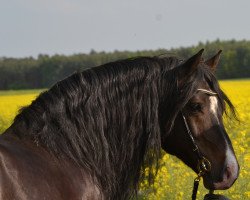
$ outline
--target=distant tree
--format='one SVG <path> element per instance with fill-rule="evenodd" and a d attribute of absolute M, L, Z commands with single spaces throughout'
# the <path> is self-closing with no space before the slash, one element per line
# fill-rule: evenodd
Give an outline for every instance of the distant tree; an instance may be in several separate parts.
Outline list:
<path fill-rule="evenodd" d="M 218 39 L 212 42 L 206 41 L 205 43 L 199 42 L 197 46 L 187 47 L 173 48 L 169 50 L 163 49 L 131 52 L 129 51 L 115 51 L 111 53 L 101 52 L 97 52 L 92 49 L 89 54 L 75 54 L 70 56 L 58 55 L 51 56 L 44 54 L 40 54 L 36 59 L 31 57 L 18 59 L 2 57 L 0 59 L 0 90 L 14 89 L 45 88 L 49 87 L 58 81 L 77 71 L 81 71 L 85 69 L 101 65 L 108 62 L 129 58 L 141 56 L 150 56 L 166 54 L 171 56 L 173 55 L 183 59 L 188 58 L 202 48 L 205 48 L 205 58 L 214 55 L 221 48 L 223 51 L 222 57 L 216 74 L 219 79 L 246 78 L 250 78 L 250 41 L 243 40 L 239 41 L 234 40 L 224 41 Z"/>

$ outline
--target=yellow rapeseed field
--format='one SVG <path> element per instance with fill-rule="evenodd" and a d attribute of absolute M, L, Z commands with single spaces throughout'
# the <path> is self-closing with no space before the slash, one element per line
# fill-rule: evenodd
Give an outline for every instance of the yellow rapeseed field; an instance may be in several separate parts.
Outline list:
<path fill-rule="evenodd" d="M 217 193 L 221 193 L 233 200 L 245 200 L 250 199 L 250 140 L 249 136 L 250 130 L 250 80 L 239 80 L 235 81 L 221 81 L 220 84 L 222 88 L 232 101 L 236 108 L 240 122 L 226 118 L 224 122 L 234 147 L 240 166 L 240 173 L 239 178 L 233 186 L 228 191 L 220 191 Z M 176 158 L 166 154 L 161 161 L 160 165 L 161 167 L 159 171 L 154 184 L 151 188 L 147 188 L 147 182 L 141 182 L 141 190 L 140 194 L 142 199 L 157 200 L 181 200 L 190 199 L 191 191 L 192 193 L 193 180 L 196 176 L 195 173 Z M 30 104 L 33 99 L 38 95 L 40 91 L 29 91 L 27 92 L 0 92 L 0 132 L 3 132 L 11 123 L 19 108 L 26 105 Z M 202 199 L 207 192 L 203 187 L 202 182 L 200 185 L 197 199 Z"/>

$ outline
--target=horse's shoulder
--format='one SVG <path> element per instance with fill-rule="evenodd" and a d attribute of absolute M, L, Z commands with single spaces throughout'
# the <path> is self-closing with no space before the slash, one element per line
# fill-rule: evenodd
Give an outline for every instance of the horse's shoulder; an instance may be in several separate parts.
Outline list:
<path fill-rule="evenodd" d="M 48 172 L 55 172 L 59 173 L 61 168 L 63 168 L 62 162 L 58 159 L 51 153 L 44 148 L 36 144 L 32 141 L 26 139 L 22 139 L 10 134 L 5 135 L 0 135 L 0 162 L 6 165 L 7 163 L 11 167 L 16 168 L 19 170 L 25 169 L 24 170 L 31 174 L 33 172 L 37 174 L 41 173 L 46 170 Z"/>
<path fill-rule="evenodd" d="M 5 134 L 0 136 L 0 155 L 2 160 L 16 160 L 16 161 L 20 160 L 24 157 L 31 156 L 30 159 L 32 159 L 32 155 L 36 154 L 36 152 L 35 148 L 30 148 L 31 146 L 26 142 L 21 140 L 17 137 L 12 135 L 5 135 Z"/>
<path fill-rule="evenodd" d="M 7 200 L 11 199 L 15 200 L 16 199 L 27 199 L 27 197 L 23 189 L 21 184 L 22 180 L 21 170 L 19 169 L 22 169 L 20 160 L 22 158 L 18 156 L 23 153 L 21 146 L 16 143 L 15 139 L 8 136 L 4 134 L 0 136 L 0 199 L 7 199 Z M 16 190 L 20 191 L 17 195 Z"/>
<path fill-rule="evenodd" d="M 34 199 L 82 199 L 82 197 L 87 197 L 83 199 L 97 199 L 100 194 L 98 189 L 90 179 L 89 175 L 83 171 L 80 167 L 66 159 L 59 159 L 54 156 L 43 148 L 38 146 L 34 143 L 20 139 L 12 135 L 1 135 L 0 138 L 0 199 L 16 199 L 16 197 L 9 195 L 17 193 L 13 190 L 19 190 L 22 197 L 21 199 L 31 199 L 30 196 Z M 49 192 L 45 191 L 53 191 L 53 194 Z"/>

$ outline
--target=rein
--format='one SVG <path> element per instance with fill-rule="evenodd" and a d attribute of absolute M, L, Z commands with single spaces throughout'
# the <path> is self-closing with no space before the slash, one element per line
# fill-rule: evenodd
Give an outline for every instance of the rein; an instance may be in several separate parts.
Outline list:
<path fill-rule="evenodd" d="M 200 180 L 203 175 L 211 170 L 211 162 L 205 157 L 204 157 L 200 151 L 198 146 L 195 141 L 192 133 L 190 129 L 187 121 L 185 116 L 182 111 L 181 113 L 182 117 L 188 134 L 190 138 L 194 148 L 193 147 L 193 152 L 195 152 L 198 158 L 197 168 L 198 172 L 198 174 L 196 178 L 194 180 L 192 196 L 192 200 L 196 200 L 197 193 Z M 203 92 L 209 95 L 216 95 L 218 94 L 211 91 L 203 89 L 197 89 L 197 91 Z M 213 190 L 210 190 L 210 193 L 213 193 Z"/>

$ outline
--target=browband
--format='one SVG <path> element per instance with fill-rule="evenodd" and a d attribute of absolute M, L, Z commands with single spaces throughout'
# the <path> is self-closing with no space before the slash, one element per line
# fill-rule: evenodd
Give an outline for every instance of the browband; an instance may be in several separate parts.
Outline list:
<path fill-rule="evenodd" d="M 216 95 L 218 94 L 214 92 L 209 90 L 203 89 L 197 89 L 197 91 L 200 91 L 210 95 Z"/>

